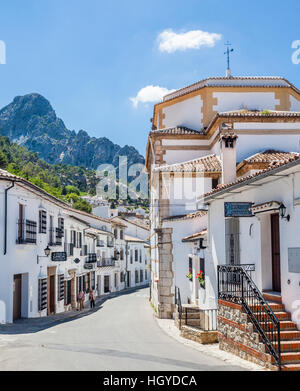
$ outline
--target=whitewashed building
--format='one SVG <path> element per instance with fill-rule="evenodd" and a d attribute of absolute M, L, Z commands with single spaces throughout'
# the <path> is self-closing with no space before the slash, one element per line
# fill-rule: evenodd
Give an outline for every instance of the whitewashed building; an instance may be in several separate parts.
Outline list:
<path fill-rule="evenodd" d="M 77 294 L 82 290 L 85 294 L 86 305 L 88 305 L 88 293 L 90 289 L 94 290 L 96 297 L 125 289 L 126 264 L 125 257 L 125 224 L 77 210 L 24 179 L 11 174 L 4 170 L 0 170 L 0 257 L 1 261 L 0 270 L 0 323 L 10 323 L 19 318 L 41 317 L 77 308 Z"/>

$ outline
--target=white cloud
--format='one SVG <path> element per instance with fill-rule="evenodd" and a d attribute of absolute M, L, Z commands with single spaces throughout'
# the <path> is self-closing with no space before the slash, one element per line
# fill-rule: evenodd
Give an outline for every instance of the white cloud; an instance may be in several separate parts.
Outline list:
<path fill-rule="evenodd" d="M 149 85 L 145 87 L 141 89 L 140 89 L 136 97 L 130 98 L 132 102 L 134 107 L 137 108 L 139 103 L 154 103 L 162 100 L 163 97 L 169 93 L 175 91 L 173 90 L 169 90 L 166 88 L 158 86 Z"/>
<path fill-rule="evenodd" d="M 199 30 L 194 30 L 183 33 L 175 33 L 172 29 L 168 29 L 159 34 L 158 38 L 159 46 L 159 50 L 162 52 L 166 52 L 170 53 L 174 52 L 178 50 L 183 51 L 190 49 L 198 49 L 204 46 L 209 47 L 213 47 L 217 41 L 221 39 L 222 35 L 215 33 L 211 33 Z"/>

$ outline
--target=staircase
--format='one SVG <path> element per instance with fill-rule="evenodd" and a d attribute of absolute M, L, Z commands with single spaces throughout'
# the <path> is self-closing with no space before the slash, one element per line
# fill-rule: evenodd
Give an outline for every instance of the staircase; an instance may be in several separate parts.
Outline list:
<path fill-rule="evenodd" d="M 285 307 L 282 303 L 282 297 L 276 292 L 265 291 L 267 292 L 263 292 L 263 296 L 279 321 L 280 321 L 280 329 L 281 351 L 281 355 L 282 371 L 300 371 L 300 332 L 297 328 L 297 324 L 291 320 L 291 314 L 285 311 Z"/>

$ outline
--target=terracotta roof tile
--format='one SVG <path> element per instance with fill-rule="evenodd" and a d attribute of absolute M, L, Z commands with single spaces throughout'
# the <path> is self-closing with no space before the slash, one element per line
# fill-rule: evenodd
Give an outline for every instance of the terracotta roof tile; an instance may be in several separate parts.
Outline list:
<path fill-rule="evenodd" d="M 153 130 L 149 133 L 153 135 L 162 134 L 174 134 L 178 135 L 193 134 L 203 134 L 203 132 L 191 129 L 186 127 L 178 126 L 177 127 L 173 127 L 154 130 Z"/>
<path fill-rule="evenodd" d="M 288 152 L 273 150 L 265 150 L 267 151 L 257 153 L 245 159 L 244 161 L 250 163 L 270 163 L 283 162 L 287 162 L 294 158 L 295 157 L 299 157 L 300 153 L 292 152 Z"/>
<path fill-rule="evenodd" d="M 262 176 L 264 174 L 270 172 L 275 169 L 288 164 L 294 161 L 295 161 L 299 160 L 300 156 L 298 155 L 294 155 L 296 156 L 291 157 L 286 161 L 280 161 L 274 162 L 267 168 L 258 172 L 248 175 L 236 180 L 236 181 L 226 184 L 219 184 L 216 188 L 209 192 L 201 196 L 200 199 L 204 199 L 210 196 L 218 193 L 229 188 L 247 181 L 247 180 Z"/>
<path fill-rule="evenodd" d="M 168 101 L 196 90 L 206 87 L 215 87 L 213 86 L 222 87 L 283 87 L 290 87 L 297 91 L 297 88 L 288 81 L 282 77 L 266 76 L 240 76 L 238 77 L 213 77 L 205 79 L 185 87 L 177 90 L 168 94 L 163 98 L 163 102 Z"/>
<path fill-rule="evenodd" d="M 208 214 L 206 210 L 198 210 L 200 211 L 193 212 L 183 215 L 177 215 L 168 217 L 162 220 L 167 221 L 183 220 L 194 219 L 192 218 L 202 217 Z"/>
<path fill-rule="evenodd" d="M 206 235 L 207 233 L 207 228 L 206 228 L 202 230 L 201 231 L 185 237 L 182 240 L 182 242 L 189 242 L 197 239 Z"/>
<path fill-rule="evenodd" d="M 184 162 L 167 165 L 156 167 L 153 171 L 170 172 L 208 172 L 221 173 L 222 169 L 220 159 L 215 155 L 204 156 L 199 158 Z"/>

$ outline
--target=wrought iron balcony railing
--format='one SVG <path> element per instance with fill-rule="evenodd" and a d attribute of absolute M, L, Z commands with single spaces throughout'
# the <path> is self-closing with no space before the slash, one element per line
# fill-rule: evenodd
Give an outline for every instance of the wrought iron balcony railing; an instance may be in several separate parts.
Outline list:
<path fill-rule="evenodd" d="M 16 242 L 18 244 L 36 244 L 37 240 L 37 224 L 35 221 L 27 220 L 19 220 L 18 223 L 17 239 Z"/>
<path fill-rule="evenodd" d="M 89 253 L 86 259 L 86 263 L 96 263 L 97 261 L 97 254 L 95 253 Z"/>
<path fill-rule="evenodd" d="M 102 267 L 111 266 L 115 266 L 115 260 L 112 258 L 101 258 L 101 260 L 97 261 L 97 267 L 101 268 Z"/>

